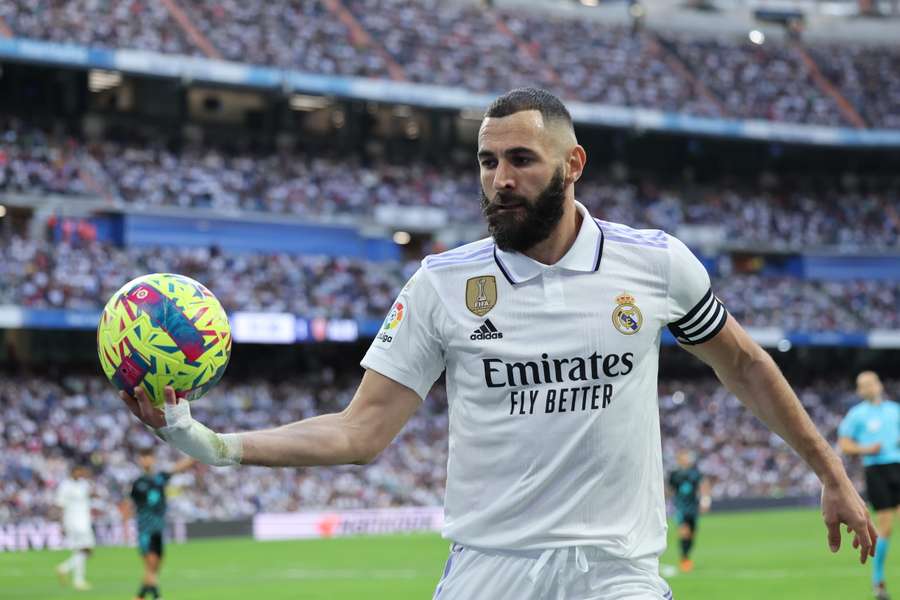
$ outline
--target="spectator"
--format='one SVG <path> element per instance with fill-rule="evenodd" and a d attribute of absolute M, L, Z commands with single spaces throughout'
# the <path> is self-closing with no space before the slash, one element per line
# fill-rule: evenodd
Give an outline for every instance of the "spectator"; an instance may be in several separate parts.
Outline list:
<path fill-rule="evenodd" d="M 411 270 L 401 262 L 372 262 L 355 259 L 283 254 L 237 254 L 213 248 L 122 248 L 78 236 L 56 242 L 17 237 L 0 243 L 0 277 L 11 284 L 0 288 L 0 303 L 41 308 L 100 309 L 115 291 L 132 278 L 151 272 L 179 272 L 211 287 L 227 311 L 243 310 L 289 312 L 305 317 L 381 319 Z M 786 330 L 859 332 L 871 329 L 900 329 L 900 281 L 825 281 L 753 275 L 734 275 L 714 283 L 714 288 L 733 314 L 746 326 L 779 327 Z"/>
<path fill-rule="evenodd" d="M 409 81 L 463 88 L 480 93 L 494 93 L 531 84 L 549 88 L 565 99 L 693 114 L 835 126 L 851 126 L 833 98 L 817 85 L 804 61 L 798 42 L 768 39 L 758 45 L 741 38 L 714 38 L 706 32 L 686 34 L 656 33 L 611 26 L 580 15 L 534 10 L 494 10 L 473 4 L 424 0 L 343 0 L 355 22 L 349 24 L 317 0 L 278 0 L 262 3 L 242 3 L 235 0 L 201 0 L 179 4 L 192 25 L 225 59 L 319 74 L 391 78 L 385 56 L 391 56 Z M 197 43 L 164 4 L 135 0 L 13 1 L 0 4 L 0 16 L 17 36 L 111 48 L 132 48 L 174 54 L 202 55 Z M 896 48 L 811 44 L 808 51 L 871 127 L 900 128 L 900 52 Z M 693 76 L 707 86 L 717 102 L 697 92 Z M 680 60 L 686 70 L 672 66 Z"/>
<path fill-rule="evenodd" d="M 52 136 L 38 129 L 14 124 L 0 130 L 0 137 L 8 143 L 0 153 L 0 191 L 98 196 L 89 186 L 100 187 L 122 206 L 177 206 L 225 212 L 254 211 L 285 213 L 306 218 L 329 218 L 338 215 L 371 215 L 379 204 L 432 207 L 446 210 L 456 222 L 481 224 L 478 182 L 469 170 L 423 164 L 394 165 L 381 162 L 365 166 L 352 156 L 338 160 L 299 154 L 238 154 L 210 148 L 171 152 L 154 143 L 121 143 L 106 141 L 87 148 L 75 138 Z M 900 242 L 900 180 L 852 178 L 844 181 L 826 175 L 810 182 L 793 176 L 782 182 L 772 178 L 758 185 L 727 180 L 701 186 L 663 186 L 654 177 L 639 175 L 634 182 L 598 176 L 578 182 L 578 197 L 596 215 L 612 221 L 676 232 L 682 225 L 706 225 L 721 229 L 722 237 L 735 245 L 791 252 L 826 246 L 845 251 L 894 249 Z"/>
<path fill-rule="evenodd" d="M 65 475 L 70 456 L 88 456 L 100 472 L 96 479 L 100 511 L 108 521 L 119 519 L 115 508 L 138 471 L 135 459 L 138 449 L 157 442 L 122 406 L 110 384 L 97 377 L 70 376 L 57 381 L 42 377 L 0 377 L 0 407 L 5 417 L 0 424 L 0 521 L 21 523 L 46 519 L 53 504 L 53 489 Z M 440 505 L 446 473 L 448 421 L 445 390 L 439 383 L 390 447 L 371 466 L 270 470 L 259 468 L 210 470 L 201 466 L 172 480 L 178 490 L 171 498 L 172 515 L 188 520 L 241 518 L 263 511 L 368 508 L 408 505 Z M 710 478 L 715 499 L 755 496 L 818 495 L 821 485 L 800 459 L 713 379 L 661 382 L 660 405 L 665 460 L 674 460 L 676 448 L 693 447 L 701 457 L 701 470 Z M 356 383 L 327 369 L 318 376 L 308 374 L 303 380 L 255 381 L 238 384 L 224 381 L 194 405 L 199 419 L 221 431 L 269 427 L 273 424 L 339 410 L 349 403 Z M 844 381 L 816 380 L 795 389 L 804 406 L 829 440 L 833 441 L 846 404 L 853 402 L 851 380 Z M 900 381 L 885 381 L 887 396 L 896 398 L 900 392 Z"/>

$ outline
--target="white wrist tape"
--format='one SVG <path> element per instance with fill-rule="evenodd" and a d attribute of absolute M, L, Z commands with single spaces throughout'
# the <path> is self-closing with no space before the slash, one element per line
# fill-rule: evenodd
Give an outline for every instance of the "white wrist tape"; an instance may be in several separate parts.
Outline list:
<path fill-rule="evenodd" d="M 165 404 L 165 415 L 167 426 L 156 430 L 157 434 L 168 443 L 188 455 L 206 464 L 217 466 L 225 466 L 241 464 L 242 446 L 240 438 L 237 434 L 218 434 L 192 418 L 188 401 L 183 399 L 174 405 Z"/>

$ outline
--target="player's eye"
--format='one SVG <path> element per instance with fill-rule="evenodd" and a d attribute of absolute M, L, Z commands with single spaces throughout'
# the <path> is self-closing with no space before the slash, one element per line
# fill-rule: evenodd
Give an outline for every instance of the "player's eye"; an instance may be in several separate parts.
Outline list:
<path fill-rule="evenodd" d="M 496 167 L 497 163 L 497 159 L 482 159 L 481 164 L 482 168 L 488 169 L 492 169 Z"/>
<path fill-rule="evenodd" d="M 530 157 L 522 156 L 513 157 L 511 162 L 516 166 L 526 166 L 532 162 L 533 162 Z"/>

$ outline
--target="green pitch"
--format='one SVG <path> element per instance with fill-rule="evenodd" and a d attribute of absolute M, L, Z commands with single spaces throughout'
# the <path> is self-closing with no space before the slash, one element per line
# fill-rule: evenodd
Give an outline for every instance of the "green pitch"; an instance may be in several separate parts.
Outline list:
<path fill-rule="evenodd" d="M 248 540 L 201 541 L 167 546 L 161 588 L 165 600 L 274 600 L 278 599 L 369 600 L 430 599 L 447 555 L 448 544 L 435 535 L 414 535 L 285 542 L 255 542 Z M 764 598 L 803 600 L 849 600 L 870 598 L 870 566 L 860 566 L 847 541 L 838 556 L 831 555 L 826 548 L 825 531 L 817 512 L 808 510 L 711 515 L 702 519 L 694 552 L 695 572 L 669 575 L 677 561 L 674 527 L 670 529 L 670 548 L 661 562 L 678 600 L 758 600 Z M 3 600 L 73 598 L 121 600 L 131 598 L 138 586 L 141 567 L 136 550 L 128 548 L 100 548 L 88 564 L 88 576 L 95 590 L 83 594 L 59 586 L 52 567 L 67 556 L 67 552 L 0 553 L 0 596 Z M 895 545 L 887 564 L 888 589 L 900 593 L 900 545 Z"/>

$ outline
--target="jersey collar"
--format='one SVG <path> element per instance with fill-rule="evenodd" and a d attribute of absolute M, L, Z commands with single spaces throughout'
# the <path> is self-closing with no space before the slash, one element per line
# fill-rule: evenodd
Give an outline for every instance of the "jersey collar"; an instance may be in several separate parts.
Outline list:
<path fill-rule="evenodd" d="M 518 252 L 502 250 L 494 246 L 494 258 L 499 268 L 507 280 L 514 285 L 523 283 L 540 275 L 546 270 L 555 268 L 581 272 L 596 272 L 599 268 L 604 242 L 604 234 L 599 225 L 580 202 L 575 201 L 576 208 L 583 218 L 576 240 L 566 254 L 554 265 L 545 265 Z"/>

